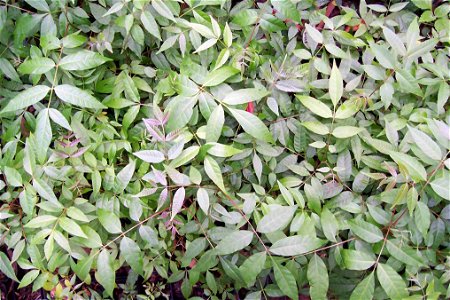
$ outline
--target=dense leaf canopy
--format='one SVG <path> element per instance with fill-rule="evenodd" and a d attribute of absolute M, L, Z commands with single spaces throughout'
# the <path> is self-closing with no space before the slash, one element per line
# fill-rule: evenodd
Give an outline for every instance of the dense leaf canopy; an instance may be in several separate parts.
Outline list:
<path fill-rule="evenodd" d="M 450 222 L 449 35 L 449 2 L 428 0 L 398 1 L 355 1 L 269 0 L 265 1 L 195 0 L 0 0 L 0 280 L 14 287 L 8 292 L 43 291 L 56 298 L 95 299 L 130 297 L 149 299 L 162 295 L 178 298 L 255 299 L 285 296 L 296 299 L 303 295 L 314 299 L 434 299 L 450 297 Z"/>

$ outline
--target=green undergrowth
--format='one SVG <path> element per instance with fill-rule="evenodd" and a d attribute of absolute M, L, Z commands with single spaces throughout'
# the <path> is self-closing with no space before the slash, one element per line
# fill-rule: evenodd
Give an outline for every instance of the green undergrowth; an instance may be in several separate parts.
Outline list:
<path fill-rule="evenodd" d="M 10 289 L 0 291 L 7 296 L 40 290 L 55 299 L 152 299 L 157 297 L 203 299 L 265 299 L 284 296 L 295 299 L 442 299 L 450 297 L 450 223 L 449 34 L 449 2 L 428 0 L 398 1 L 343 1 L 281 0 L 259 1 L 192 0 L 0 0 L 0 278 Z"/>

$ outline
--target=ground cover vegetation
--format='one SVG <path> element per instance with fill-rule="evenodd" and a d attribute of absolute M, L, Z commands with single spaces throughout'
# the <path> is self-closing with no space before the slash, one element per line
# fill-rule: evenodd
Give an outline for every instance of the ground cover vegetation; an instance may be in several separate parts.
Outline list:
<path fill-rule="evenodd" d="M 0 283 L 1 299 L 157 299 L 265 299 L 281 297 L 296 299 L 441 299 L 450 297 L 450 198 L 449 66 L 449 2 L 425 0 L 401 1 L 345 1 L 279 0 L 237 1 L 215 0 L 1 0 L 0 5 Z"/>

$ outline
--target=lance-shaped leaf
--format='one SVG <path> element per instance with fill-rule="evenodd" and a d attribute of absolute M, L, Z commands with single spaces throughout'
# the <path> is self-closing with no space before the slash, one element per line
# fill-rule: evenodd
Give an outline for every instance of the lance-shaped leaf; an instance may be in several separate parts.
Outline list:
<path fill-rule="evenodd" d="M 415 158 L 406 154 L 398 152 L 391 151 L 389 154 L 396 163 L 408 173 L 411 178 L 412 179 L 416 182 L 425 181 L 427 178 L 427 174 L 425 169 L 423 165 Z"/>
<path fill-rule="evenodd" d="M 43 74 L 49 71 L 55 67 L 55 64 L 53 60 L 49 58 L 43 57 L 38 57 L 40 58 L 35 58 L 24 62 L 19 66 L 18 71 L 23 74 L 31 74 L 36 75 Z"/>
<path fill-rule="evenodd" d="M 217 162 L 212 158 L 210 156 L 206 156 L 204 162 L 205 171 L 208 176 L 214 183 L 217 186 L 225 193 L 227 193 L 226 189 L 224 185 L 220 167 L 219 166 Z"/>
<path fill-rule="evenodd" d="M 273 142 L 273 138 L 271 134 L 265 124 L 256 116 L 246 111 L 230 108 L 228 108 L 230 112 L 242 127 L 244 131 L 255 138 L 269 143 Z"/>
<path fill-rule="evenodd" d="M 9 101 L 7 105 L 1 112 L 2 113 L 10 112 L 18 110 L 27 107 L 36 103 L 43 99 L 47 95 L 50 90 L 51 89 L 47 86 L 42 85 L 38 85 L 31 88 L 25 89 L 27 90 L 21 92 Z"/>
<path fill-rule="evenodd" d="M 172 214 L 170 220 L 173 220 L 175 217 L 180 211 L 184 202 L 185 196 L 185 191 L 184 187 L 180 187 L 182 188 L 177 189 L 173 197 L 172 204 Z"/>
<path fill-rule="evenodd" d="M 341 98 L 343 94 L 343 81 L 342 76 L 340 71 L 336 65 L 336 63 L 334 60 L 329 81 L 329 91 L 330 97 L 335 108 Z"/>
<path fill-rule="evenodd" d="M 233 253 L 240 250 L 244 248 L 250 244 L 253 238 L 253 232 L 244 230 L 239 231 L 235 231 L 231 233 L 222 239 L 216 247 L 215 250 L 218 255 L 225 255 Z"/>
<path fill-rule="evenodd" d="M 97 280 L 103 287 L 108 295 L 113 296 L 113 291 L 115 287 L 115 271 L 113 267 L 113 261 L 107 249 L 103 249 L 99 254 L 97 260 L 97 267 L 96 276 Z"/>
<path fill-rule="evenodd" d="M 401 276 L 390 266 L 386 264 L 377 264 L 377 278 L 381 286 L 388 296 L 392 299 L 403 299 L 407 297 L 409 293 L 408 294 L 407 288 L 405 282 Z"/>
<path fill-rule="evenodd" d="M 69 84 L 57 85 L 54 90 L 56 94 L 61 100 L 70 104 L 86 108 L 99 109 L 107 108 L 97 100 L 97 99 L 87 92 Z"/>
<path fill-rule="evenodd" d="M 65 70 L 76 71 L 86 70 L 94 68 L 99 66 L 107 62 L 112 60 L 98 53 L 86 50 L 82 50 L 66 56 L 62 58 L 59 64 L 59 67 Z"/>

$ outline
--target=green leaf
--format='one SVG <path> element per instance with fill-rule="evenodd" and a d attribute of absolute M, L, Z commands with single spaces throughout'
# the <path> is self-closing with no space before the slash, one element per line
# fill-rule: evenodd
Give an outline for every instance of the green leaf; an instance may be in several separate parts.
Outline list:
<path fill-rule="evenodd" d="M 82 259 L 78 260 L 76 267 L 74 270 L 79 278 L 84 281 L 87 282 L 90 277 L 89 273 L 94 259 L 94 258 L 93 254 L 89 256 L 83 257 Z M 112 274 L 108 274 L 109 277 Z"/>
<path fill-rule="evenodd" d="M 209 73 L 207 77 L 206 76 L 206 80 L 203 84 L 204 87 L 209 87 L 216 86 L 222 83 L 232 76 L 240 72 L 239 71 L 239 70 L 235 68 L 228 66 L 224 66 Z"/>
<path fill-rule="evenodd" d="M 414 60 L 428 53 L 433 50 L 438 42 L 438 38 L 433 38 L 426 40 L 423 42 L 415 42 L 413 46 L 412 47 L 408 47 L 408 50 L 405 58 L 408 58 L 408 60 Z"/>
<path fill-rule="evenodd" d="M 250 88 L 246 89 L 242 89 L 234 91 L 226 95 L 223 100 L 223 103 L 230 105 L 236 105 L 243 104 L 254 101 L 258 100 L 268 95 L 268 91 L 265 89 Z"/>
<path fill-rule="evenodd" d="M 431 220 L 431 214 L 429 209 L 427 205 L 421 201 L 419 201 L 418 203 L 417 201 L 417 206 L 414 212 L 414 220 L 417 227 L 424 237 L 425 237 L 430 226 Z"/>
<path fill-rule="evenodd" d="M 38 75 L 43 74 L 49 71 L 55 67 L 55 64 L 53 60 L 49 58 L 43 57 L 38 57 L 24 62 L 19 66 L 18 71 L 23 74 L 27 74 Z"/>
<path fill-rule="evenodd" d="M 380 241 L 384 238 L 383 234 L 379 228 L 372 224 L 367 222 L 360 219 L 356 219 L 348 221 L 348 225 L 349 225 L 352 232 L 360 238 L 365 241 L 369 243 L 375 243 Z"/>
<path fill-rule="evenodd" d="M 379 282 L 383 289 L 386 293 L 391 299 L 403 299 L 407 297 L 408 293 L 407 288 L 405 282 L 401 276 L 390 266 L 386 264 L 381 264 L 381 263 L 377 265 L 377 277 Z"/>
<path fill-rule="evenodd" d="M 197 156 L 200 150 L 200 146 L 192 146 L 182 151 L 182 152 L 179 156 L 170 162 L 170 166 L 174 168 L 181 166 L 187 163 Z"/>
<path fill-rule="evenodd" d="M 419 267 L 424 265 L 422 261 L 417 254 L 417 251 L 416 251 L 409 247 L 405 245 L 401 245 L 401 241 L 393 240 L 387 240 L 386 243 L 386 248 L 393 257 L 402 262 L 409 265 Z"/>
<path fill-rule="evenodd" d="M 375 44 L 371 44 L 370 47 L 375 56 L 380 64 L 384 67 L 388 69 L 394 69 L 396 64 L 396 60 L 394 54 L 393 56 L 386 47 L 381 45 Z"/>
<path fill-rule="evenodd" d="M 3 74 L 7 77 L 16 82 L 21 83 L 20 77 L 19 75 L 12 64 L 6 59 L 4 58 L 0 58 L 0 74 Z M 2 26 L 1 23 L 1 16 L 0 19 L 0 27 Z M 6 13 L 6 9 L 2 11 L 5 11 Z"/>
<path fill-rule="evenodd" d="M 58 218 L 54 216 L 50 215 L 42 215 L 32 219 L 26 224 L 23 226 L 26 228 L 42 228 L 54 223 L 55 223 Z"/>
<path fill-rule="evenodd" d="M 430 185 L 435 192 L 441 197 L 445 199 L 450 201 L 450 184 L 449 186 L 450 178 L 450 174 L 446 171 L 442 176 L 435 178 L 430 184 Z"/>
<path fill-rule="evenodd" d="M 313 132 L 320 135 L 325 135 L 329 134 L 329 128 L 324 124 L 319 122 L 313 121 L 308 121 L 306 122 L 302 122 L 301 125 Z"/>
<path fill-rule="evenodd" d="M 244 230 L 239 231 L 235 231 L 229 234 L 223 238 L 215 248 L 216 254 L 220 255 L 224 255 L 231 254 L 244 248 L 248 246 L 251 242 L 253 238 L 253 232 Z"/>
<path fill-rule="evenodd" d="M 22 186 L 22 179 L 21 175 L 16 169 L 5 166 L 4 169 L 4 174 L 6 177 L 6 178 L 8 185 L 16 187 L 18 187 Z"/>
<path fill-rule="evenodd" d="M 395 51 L 402 56 L 405 56 L 406 54 L 406 49 L 402 41 L 401 40 L 393 31 L 386 27 L 383 27 L 383 33 L 386 39 L 394 51 Z"/>
<path fill-rule="evenodd" d="M 325 237 L 330 241 L 335 242 L 337 242 L 336 237 L 337 234 L 339 229 L 339 225 L 337 220 L 335 216 L 326 208 L 324 208 L 321 213 L 320 220 Z"/>
<path fill-rule="evenodd" d="M 107 108 L 97 100 L 97 99 L 87 92 L 76 87 L 68 84 L 62 84 L 64 85 L 59 85 L 54 88 L 55 92 L 58 97 L 65 102 L 74 105 L 86 108 L 99 109 Z"/>
<path fill-rule="evenodd" d="M 345 139 L 343 138 L 348 138 L 356 135 L 362 131 L 364 129 L 352 126 L 338 126 L 333 130 L 332 135 L 338 138 Z"/>
<path fill-rule="evenodd" d="M 135 166 L 136 164 L 134 160 L 130 159 L 129 163 L 118 173 L 116 177 L 117 179 L 117 183 L 116 188 L 117 186 L 117 191 L 123 191 L 128 185 L 135 172 Z"/>
<path fill-rule="evenodd" d="M 269 143 L 273 142 L 273 138 L 271 134 L 265 124 L 256 116 L 246 111 L 230 108 L 228 108 L 229 111 L 242 127 L 244 131 L 255 138 Z"/>
<path fill-rule="evenodd" d="M 230 47 L 232 45 L 232 41 L 233 37 L 231 30 L 227 22 L 224 27 L 223 36 L 224 43 L 225 43 L 227 47 Z"/>
<path fill-rule="evenodd" d="M 238 154 L 242 152 L 242 150 L 234 148 L 234 147 L 217 143 L 208 143 L 204 146 L 208 148 L 207 153 L 217 157 L 229 157 Z"/>
<path fill-rule="evenodd" d="M 172 221 L 179 212 L 181 209 L 185 199 L 185 191 L 184 187 L 179 187 L 181 188 L 177 189 L 173 197 L 172 202 L 172 209 L 170 221 Z"/>
<path fill-rule="evenodd" d="M 416 181 L 414 182 L 426 181 L 427 177 L 427 174 L 425 169 L 421 163 L 415 158 L 406 154 L 398 152 L 391 151 L 389 154 L 394 161 L 402 168 L 407 171 L 412 180 Z"/>
<path fill-rule="evenodd" d="M 48 110 L 51 120 L 59 125 L 64 128 L 70 131 L 73 131 L 67 120 L 63 114 L 57 110 L 52 108 L 49 108 Z"/>
<path fill-rule="evenodd" d="M 301 19 L 299 11 L 297 9 L 296 5 L 294 4 L 290 1 L 278 1 L 274 0 L 276 1 L 271 1 L 271 3 L 275 9 L 276 11 L 281 12 L 285 19 L 288 19 L 296 22 L 299 23 L 301 22 Z"/>
<path fill-rule="evenodd" d="M 38 178 L 34 178 L 33 181 L 33 186 L 36 190 L 39 195 L 40 196 L 45 199 L 60 207 L 62 206 L 59 202 L 50 186 L 44 181 L 43 180 Z"/>
<path fill-rule="evenodd" d="M 274 262 L 273 265 L 275 281 L 282 292 L 289 297 L 293 299 L 299 298 L 298 297 L 298 289 L 296 281 L 294 275 L 285 267 L 278 263 Z"/>
<path fill-rule="evenodd" d="M 296 95 L 297 99 L 299 99 L 302 104 L 312 112 L 317 115 L 324 118 L 332 118 L 333 114 L 331 110 L 327 105 L 322 102 L 315 99 L 309 96 L 300 95 Z"/>
<path fill-rule="evenodd" d="M 254 283 L 257 277 L 261 272 L 264 268 L 264 267 L 266 260 L 266 253 L 264 250 L 263 252 L 259 252 L 254 254 L 247 258 L 244 262 L 239 268 L 242 277 L 247 285 L 248 286 Z"/>
<path fill-rule="evenodd" d="M 112 297 L 113 296 L 113 292 L 115 285 L 115 271 L 113 267 L 113 261 L 107 249 L 103 249 L 100 253 L 97 260 L 97 267 L 96 276 L 97 280 L 103 287 L 108 295 Z"/>
<path fill-rule="evenodd" d="M 220 167 L 219 166 L 217 162 L 212 158 L 210 156 L 206 156 L 204 161 L 204 165 L 205 171 L 209 178 L 213 181 L 215 185 L 221 189 L 224 193 L 227 193 L 226 189 L 224 185 Z"/>
<path fill-rule="evenodd" d="M 143 10 L 141 14 L 141 15 L 140 19 L 144 27 L 148 32 L 159 40 L 162 41 L 161 37 L 158 24 L 156 22 L 152 14 L 147 10 Z"/>
<path fill-rule="evenodd" d="M 199 188 L 197 191 L 197 201 L 199 205 L 203 212 L 207 215 L 209 214 L 209 204 L 210 206 L 209 196 L 206 190 L 202 188 Z"/>
<path fill-rule="evenodd" d="M 40 270 L 32 270 L 28 272 L 22 277 L 22 278 L 18 287 L 18 289 L 25 287 L 32 283 L 37 277 L 40 273 Z"/>
<path fill-rule="evenodd" d="M 365 270 L 369 268 L 375 263 L 375 259 L 374 256 L 367 253 L 363 251 L 351 250 L 350 250 L 345 249 L 341 251 L 342 257 L 345 267 L 351 270 Z"/>
<path fill-rule="evenodd" d="M 155 150 L 143 150 L 139 151 L 132 154 L 144 161 L 150 163 L 159 163 L 164 161 L 166 159 L 165 158 L 164 154 L 159 151 Z"/>
<path fill-rule="evenodd" d="M 78 236 L 84 238 L 88 238 L 79 225 L 74 221 L 66 217 L 62 217 L 61 219 L 60 217 L 59 223 L 58 223 L 62 229 L 63 229 L 67 232 L 75 236 Z"/>
<path fill-rule="evenodd" d="M 323 245 L 324 241 L 316 238 L 315 236 L 305 235 L 306 236 L 295 235 L 297 236 L 292 236 L 281 239 L 275 242 L 270 248 L 270 252 L 276 255 L 287 256 L 293 256 L 303 254 L 317 249 Z"/>
<path fill-rule="evenodd" d="M 373 299 L 374 292 L 375 288 L 375 281 L 374 272 L 372 272 L 358 284 L 353 291 L 351 295 L 350 300 L 369 300 Z"/>
<path fill-rule="evenodd" d="M 38 115 L 36 122 L 36 130 L 35 132 L 36 138 L 39 142 L 40 148 L 36 149 L 37 157 L 39 161 L 43 162 L 47 156 L 47 152 L 51 143 L 52 139 L 52 131 L 50 123 L 49 113 L 48 109 L 43 109 Z"/>
<path fill-rule="evenodd" d="M 310 286 L 310 296 L 312 300 L 321 299 L 327 299 L 327 294 L 329 283 L 328 275 L 328 271 L 326 266 L 320 257 L 314 254 L 310 260 L 308 265 L 307 276 Z"/>
<path fill-rule="evenodd" d="M 400 91 L 407 93 L 411 93 L 421 97 L 423 96 L 423 93 L 415 77 L 408 72 L 408 71 L 404 69 L 399 69 L 401 70 L 396 71 L 395 75 L 398 83 L 398 87 Z"/>
<path fill-rule="evenodd" d="M 208 143 L 213 142 L 217 142 L 221 136 L 222 130 L 224 123 L 225 118 L 224 115 L 224 111 L 222 105 L 218 105 L 213 111 L 210 116 L 207 123 L 206 128 L 206 142 Z"/>
<path fill-rule="evenodd" d="M 9 278 L 17 282 L 19 282 L 19 281 L 16 276 L 12 267 L 11 263 L 9 259 L 5 253 L 0 251 L 0 271 Z"/>
<path fill-rule="evenodd" d="M 99 66 L 111 60 L 98 53 L 86 50 L 81 50 L 63 57 L 59 63 L 59 67 L 65 70 L 72 71 L 78 71 L 91 69 Z"/>
<path fill-rule="evenodd" d="M 336 107 L 343 94 L 343 80 L 340 71 L 336 65 L 336 63 L 334 60 L 329 80 L 329 91 L 330 97 L 334 106 L 335 107 Z"/>
<path fill-rule="evenodd" d="M 316 43 L 321 44 L 323 43 L 323 37 L 321 32 L 319 31 L 314 27 L 309 24 L 306 24 L 305 27 L 306 31 L 308 34 Z"/>
<path fill-rule="evenodd" d="M 163 17 L 168 19 L 174 22 L 176 22 L 174 17 L 173 14 L 168 6 L 161 0 L 152 0 L 151 5 L 152 3 L 152 6 L 156 11 L 159 14 Z"/>
<path fill-rule="evenodd" d="M 422 151 L 422 152 L 430 158 L 434 160 L 439 161 L 441 160 L 443 155 L 441 150 L 437 143 L 431 139 L 428 135 L 417 129 L 412 127 L 408 126 L 408 130 L 411 136 L 416 144 Z"/>
<path fill-rule="evenodd" d="M 6 106 L 0 113 L 12 112 L 35 104 L 41 100 L 47 95 L 50 90 L 49 86 L 40 85 L 35 86 L 25 90 L 16 95 L 13 99 L 10 100 Z"/>
<path fill-rule="evenodd" d="M 109 233 L 116 234 L 121 233 L 122 231 L 120 219 L 112 212 L 108 211 L 104 209 L 97 209 L 97 215 L 99 220 L 102 225 Z"/>
<path fill-rule="evenodd" d="M 297 206 L 290 206 L 272 205 L 270 208 L 269 213 L 260 220 L 257 225 L 257 231 L 263 233 L 268 233 L 283 229 L 289 224 L 297 209 Z"/>
<path fill-rule="evenodd" d="M 120 249 L 121 255 L 125 258 L 126 262 L 130 265 L 134 272 L 138 274 L 143 275 L 143 256 L 139 247 L 136 243 L 136 242 L 129 238 L 125 236 L 121 239 L 120 245 Z"/>

